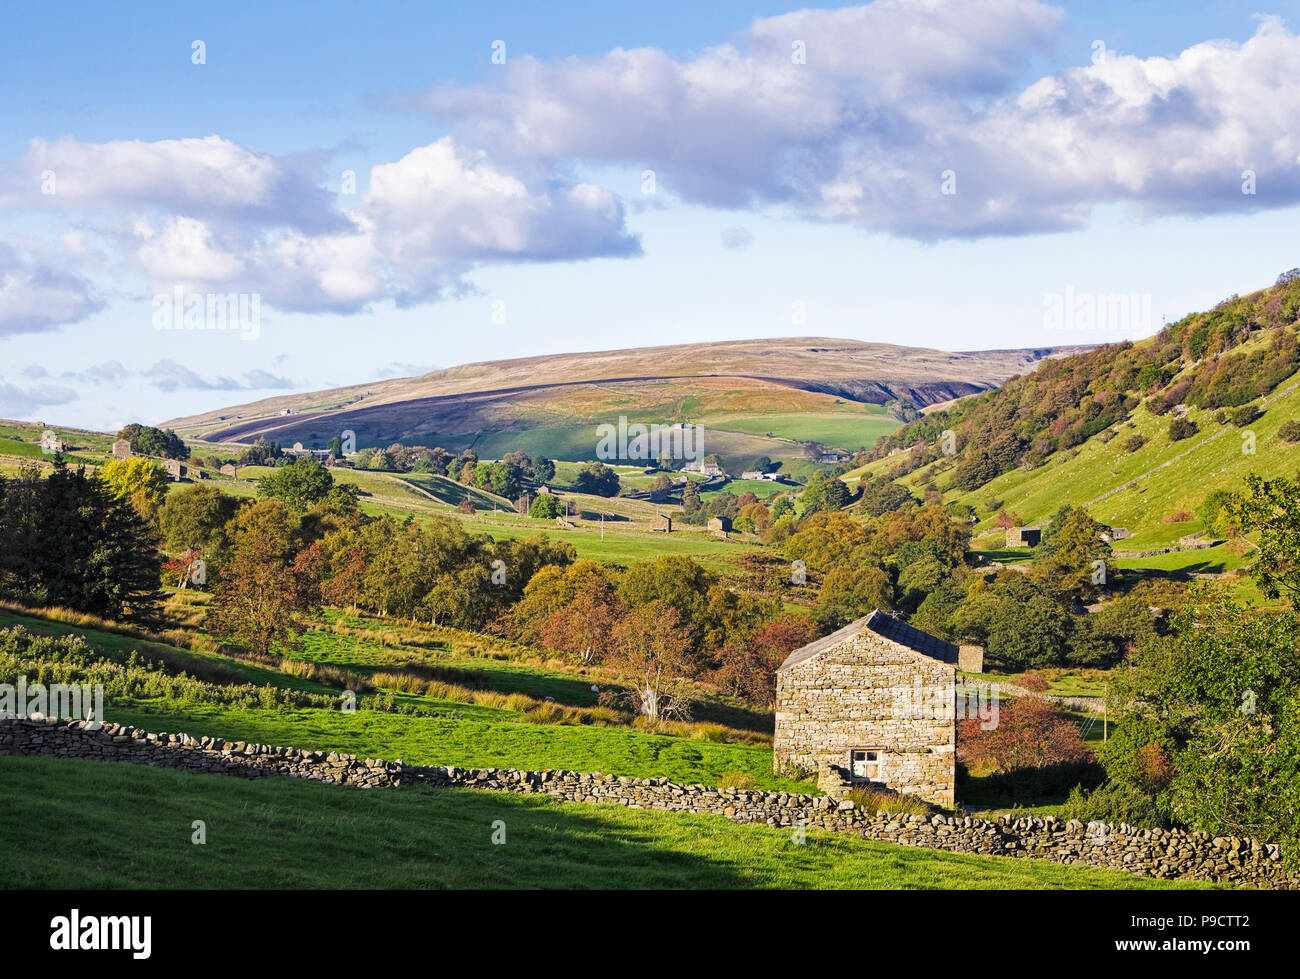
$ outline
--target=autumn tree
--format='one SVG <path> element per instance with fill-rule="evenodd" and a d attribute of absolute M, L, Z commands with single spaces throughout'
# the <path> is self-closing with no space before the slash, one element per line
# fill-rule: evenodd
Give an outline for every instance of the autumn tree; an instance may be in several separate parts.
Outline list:
<path fill-rule="evenodd" d="M 115 497 L 130 502 L 141 515 L 151 522 L 156 520 L 159 509 L 168 493 L 169 478 L 161 467 L 149 459 L 138 456 L 126 459 L 113 459 L 108 461 L 98 470 L 97 475 Z"/>
<path fill-rule="evenodd" d="M 689 718 L 692 704 L 690 681 L 698 674 L 698 664 L 692 652 L 692 640 L 677 609 L 663 601 L 656 600 L 631 608 L 614 629 L 612 636 L 616 669 L 633 684 L 638 712 L 654 721 Z"/>
<path fill-rule="evenodd" d="M 312 589 L 304 585 L 300 569 L 295 568 L 294 537 L 297 522 L 281 500 L 274 498 L 243 508 L 233 520 L 229 532 L 232 554 L 221 569 L 206 623 L 214 634 L 242 645 L 256 654 L 266 656 L 276 643 L 291 644 L 298 625 L 294 615 L 306 609 Z"/>

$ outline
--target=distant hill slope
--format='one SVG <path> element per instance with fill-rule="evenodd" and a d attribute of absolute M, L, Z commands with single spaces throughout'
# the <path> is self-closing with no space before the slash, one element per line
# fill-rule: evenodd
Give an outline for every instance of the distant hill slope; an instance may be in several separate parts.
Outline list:
<path fill-rule="evenodd" d="M 1087 505 L 1096 518 L 1134 533 L 1116 548 L 1130 550 L 1193 546 L 1179 539 L 1207 528 L 1198 508 L 1214 491 L 1238 489 L 1246 472 L 1293 475 L 1300 467 L 1300 446 L 1281 437 L 1282 424 L 1300 417 L 1300 271 L 1291 271 L 1270 288 L 1226 300 L 1210 311 L 1189 315 L 1146 341 L 1103 346 L 1082 354 L 1049 361 L 993 392 L 961 401 L 883 436 L 872 451 L 875 458 L 856 476 L 896 480 L 919 496 L 938 491 L 947 502 L 972 508 L 976 535 L 992 532 L 999 508 L 1015 514 L 1023 524 L 1042 523 L 1064 504 Z M 943 453 L 944 431 L 952 431 L 951 455 Z"/>
<path fill-rule="evenodd" d="M 741 423 L 751 415 L 862 412 L 862 404 L 878 405 L 903 396 L 922 406 L 988 390 L 1059 351 L 1051 348 L 960 353 L 826 338 L 794 338 L 693 344 L 535 357 L 471 364 L 407 378 L 274 398 L 165 422 L 185 435 L 215 441 L 251 442 L 260 437 L 286 444 L 322 445 L 348 428 L 357 434 L 358 447 L 400 441 L 460 448 L 504 432 L 512 443 L 533 432 L 530 449 L 564 458 L 591 456 L 591 427 L 622 414 L 634 421 L 706 423 L 713 415 L 737 420 L 734 445 L 723 446 L 735 458 L 772 454 L 768 436 L 782 438 L 780 430 L 753 435 L 754 425 Z M 846 450 L 872 444 L 885 421 L 876 410 L 876 427 L 829 429 L 840 436 L 830 443 Z M 538 429 L 552 434 L 537 438 Z"/>

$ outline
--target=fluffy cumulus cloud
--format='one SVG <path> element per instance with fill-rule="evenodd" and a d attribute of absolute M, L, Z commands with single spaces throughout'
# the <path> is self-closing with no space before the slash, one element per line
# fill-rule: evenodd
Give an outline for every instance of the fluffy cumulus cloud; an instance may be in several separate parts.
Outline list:
<path fill-rule="evenodd" d="M 51 143 L 35 140 L 26 156 L 0 173 L 0 204 L 12 209 L 63 210 L 95 225 L 95 241 L 104 241 L 123 266 L 145 277 L 153 293 L 174 289 L 260 294 L 270 304 L 286 310 L 356 312 L 386 298 L 405 305 L 464 290 L 464 274 L 481 264 L 566 260 L 639 254 L 639 241 L 626 230 L 622 206 L 610 192 L 593 184 L 562 180 L 537 171 L 516 174 L 446 137 L 372 169 L 368 187 L 353 209 L 339 208 L 323 188 L 322 171 L 306 157 L 282 160 L 215 138 L 88 144 L 66 139 Z M 95 308 L 83 281 L 36 268 L 26 256 L 0 252 L 0 332 L 44 329 L 80 318 Z M 89 268 L 105 264 L 83 229 L 59 235 L 63 252 Z"/>
<path fill-rule="evenodd" d="M 1300 103 L 1300 38 L 1269 17 L 1245 44 L 1209 40 L 1170 58 L 1141 58 L 1110 52 L 1096 63 L 1080 51 L 1083 64 L 1017 87 L 1031 56 L 1049 49 L 1063 13 L 1036 0 L 881 0 L 841 10 L 804 10 L 754 22 L 740 44 L 711 48 L 686 61 L 649 48 L 547 62 L 522 57 L 509 63 L 502 81 L 479 86 L 440 86 L 409 102 L 455 125 L 458 135 L 513 159 L 613 163 L 655 170 L 658 182 L 688 201 L 721 207 L 780 205 L 813 220 L 836 220 L 919 239 L 1032 233 L 1083 227 L 1096 204 L 1125 203 L 1146 211 L 1194 213 L 1291 204 L 1300 199 Z M 1257 194 L 1241 193 L 1245 170 L 1255 172 Z"/>
<path fill-rule="evenodd" d="M 1035 80 L 1029 71 L 1057 43 L 1064 13 L 1038 0 L 878 0 L 844 9 L 798 11 L 755 21 L 734 41 L 682 58 L 648 47 L 547 61 L 515 56 L 482 84 L 444 85 L 398 101 L 444 120 L 451 134 L 373 167 L 359 197 L 328 192 L 322 154 L 270 155 L 217 136 L 140 141 L 34 140 L 21 158 L 0 166 L 0 210 L 71 219 L 42 253 L 0 246 L 0 335 L 45 330 L 86 317 L 101 306 L 88 279 L 142 277 L 153 292 L 258 293 L 270 307 L 293 311 L 358 312 L 386 300 L 405 306 L 467 291 L 467 274 L 480 265 L 633 256 L 641 252 L 618 197 L 572 174 L 611 166 L 653 171 L 666 197 L 733 211 L 760 208 L 919 239 L 1027 234 L 1085 227 L 1098 204 L 1120 203 L 1148 213 L 1206 213 L 1288 205 L 1300 200 L 1300 37 L 1268 17 L 1246 42 L 1206 41 L 1169 58 L 1079 51 L 1079 64 Z M 724 248 L 743 249 L 751 236 L 739 226 L 723 233 Z"/>

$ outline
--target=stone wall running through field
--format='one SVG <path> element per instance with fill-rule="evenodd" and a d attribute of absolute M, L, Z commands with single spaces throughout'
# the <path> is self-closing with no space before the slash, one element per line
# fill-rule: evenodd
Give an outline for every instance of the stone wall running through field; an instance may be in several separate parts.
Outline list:
<path fill-rule="evenodd" d="M 801 826 L 858 833 L 868 839 L 955 852 L 1015 857 L 1036 857 L 1062 863 L 1112 868 L 1157 878 L 1190 878 L 1266 888 L 1300 889 L 1300 874 L 1284 871 L 1278 846 L 1179 830 L 1152 830 L 1035 818 L 986 820 L 970 817 L 870 814 L 827 796 L 681 785 L 662 778 L 637 778 L 586 773 L 421 766 L 378 760 L 361 760 L 345 754 L 274 747 L 178 734 L 158 734 L 110 723 L 97 727 L 76 721 L 0 718 L 0 755 L 36 755 L 140 763 L 195 772 L 231 774 L 251 778 L 280 775 L 362 787 L 389 787 L 406 784 L 544 794 L 563 801 L 616 803 L 629 807 L 719 815 L 737 821 L 795 829 Z"/>

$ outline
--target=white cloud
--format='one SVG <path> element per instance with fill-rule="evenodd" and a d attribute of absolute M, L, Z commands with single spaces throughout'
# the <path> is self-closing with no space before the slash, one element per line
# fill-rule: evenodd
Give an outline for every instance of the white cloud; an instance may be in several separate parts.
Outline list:
<path fill-rule="evenodd" d="M 462 141 L 477 141 L 505 159 L 561 168 L 570 160 L 654 169 L 658 183 L 688 201 L 719 207 L 782 206 L 807 219 L 840 221 L 920 239 L 1033 233 L 1083 227 L 1096 204 L 1123 203 L 1145 212 L 1205 213 L 1291 205 L 1300 200 L 1300 74 L 1300 37 L 1266 17 L 1248 42 L 1209 41 L 1171 58 L 1110 55 L 1101 63 L 1061 71 L 1017 90 L 1011 84 L 1032 56 L 1049 48 L 1062 11 L 1031 0 L 878 0 L 842 10 L 805 10 L 753 22 L 740 47 L 725 44 L 683 61 L 649 48 L 544 63 L 523 56 L 482 86 L 444 85 L 408 102 L 452 123 Z M 1241 194 L 1242 171 L 1257 172 L 1258 194 Z M 942 192 L 944 171 L 953 171 L 956 194 Z M 803 43 L 804 63 L 795 63 L 793 44 Z"/>

